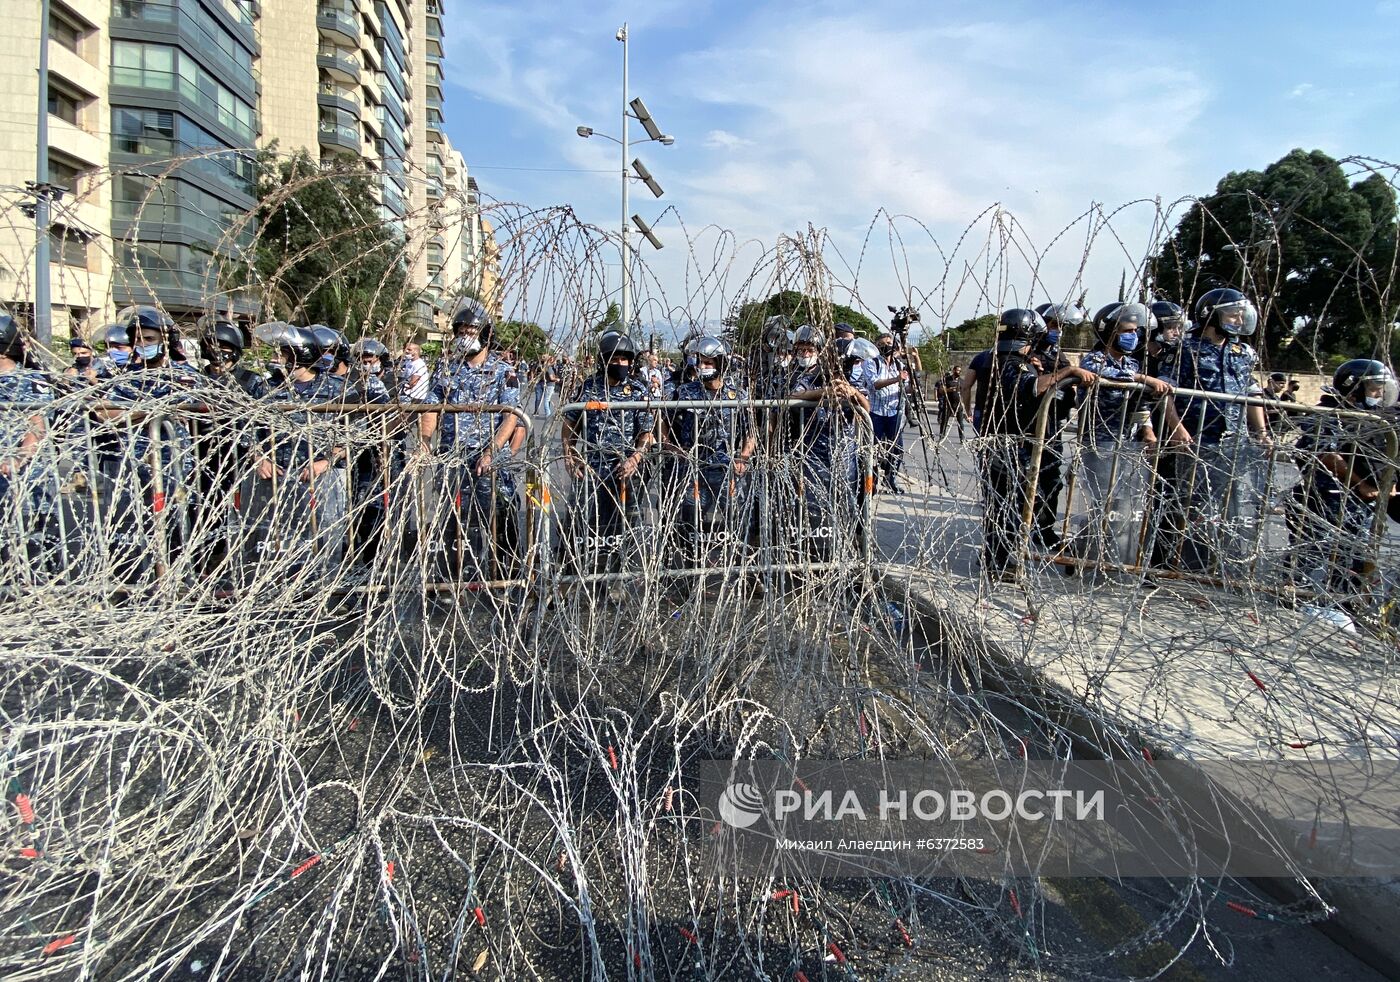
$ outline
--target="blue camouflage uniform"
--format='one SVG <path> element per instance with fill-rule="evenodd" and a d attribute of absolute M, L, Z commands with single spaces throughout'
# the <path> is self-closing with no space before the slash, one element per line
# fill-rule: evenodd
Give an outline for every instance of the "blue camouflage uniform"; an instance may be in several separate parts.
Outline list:
<path fill-rule="evenodd" d="M 1177 492 L 1187 498 L 1186 534 L 1181 560 L 1187 569 L 1238 575 L 1253 544 L 1259 501 L 1257 483 L 1258 453 L 1249 438 L 1246 408 L 1243 404 L 1178 395 L 1175 404 L 1182 424 L 1195 440 L 1194 456 L 1180 471 Z M 1218 347 L 1196 334 L 1182 341 L 1180 359 L 1162 378 L 1178 388 L 1242 396 L 1248 395 L 1255 384 L 1253 376 L 1259 357 L 1248 343 L 1230 336 Z"/>
<path fill-rule="evenodd" d="M 33 426 L 33 417 L 44 415 L 45 409 L 11 409 L 16 404 L 40 404 L 46 406 L 53 402 L 53 391 L 46 377 L 40 372 L 18 366 L 8 372 L 0 373 L 0 427 L 4 428 L 0 440 L 0 455 L 7 457 L 11 451 L 18 449 Z M 0 497 L 9 498 L 11 490 L 18 482 L 14 476 L 8 477 L 0 475 Z"/>
<path fill-rule="evenodd" d="M 584 461 L 584 476 L 576 483 L 571 512 L 575 546 L 596 561 L 601 554 L 615 552 L 622 543 L 622 529 L 627 523 L 639 520 L 641 488 L 635 477 L 624 480 L 617 476 L 617 468 L 636 451 L 638 439 L 656 429 L 656 413 L 648 409 L 569 409 L 564 414 L 565 421 L 576 428 L 578 435 L 575 447 Z M 629 379 L 611 385 L 603 373 L 587 378 L 570 402 L 637 402 L 649 399 L 649 394 L 637 380 Z"/>
<path fill-rule="evenodd" d="M 388 439 L 391 421 L 384 415 L 376 413 L 360 420 L 365 445 L 352 454 L 349 464 L 352 476 L 353 540 L 360 558 L 370 558 L 376 551 L 383 534 L 385 515 L 391 494 L 386 478 L 401 471 L 402 444 Z M 343 399 L 348 404 L 386 405 L 394 400 L 380 375 L 355 373 Z"/>
<path fill-rule="evenodd" d="M 1086 389 L 1080 404 L 1082 464 L 1090 504 L 1083 532 L 1087 541 L 1081 551 L 1081 558 L 1097 558 L 1112 564 L 1131 564 L 1136 562 L 1150 468 L 1142 445 L 1134 439 L 1139 426 L 1136 417 L 1142 402 L 1140 391 L 1108 387 Z M 1142 371 L 1136 358 L 1100 348 L 1081 357 L 1079 367 L 1111 382 L 1131 382 Z"/>
<path fill-rule="evenodd" d="M 748 497 L 748 475 L 735 475 L 733 468 L 735 458 L 754 431 L 752 410 L 746 407 L 722 405 L 749 399 L 744 387 L 724 381 L 718 390 L 712 391 L 698 380 L 682 384 L 676 391 L 676 401 L 713 402 L 714 408 L 672 410 L 668 420 L 673 442 L 686 456 L 684 467 L 679 474 L 682 491 L 682 513 L 688 527 L 695 534 L 702 524 L 710 524 L 735 536 L 742 535 L 747 525 L 743 513 Z"/>
<path fill-rule="evenodd" d="M 492 452 L 493 467 L 477 478 L 472 470 L 488 448 L 504 415 L 490 413 L 443 413 L 438 428 L 438 447 L 449 459 L 449 468 L 457 478 L 454 493 L 458 491 L 485 512 L 492 508 L 493 492 L 511 499 L 515 492 L 513 475 L 501 466 L 507 462 L 510 452 L 508 447 Z M 490 355 L 477 367 L 460 361 L 450 364 L 434 379 L 425 402 L 447 406 L 479 404 L 519 407 L 518 388 L 509 384 L 509 378 L 513 373 L 509 365 L 495 355 Z"/>
<path fill-rule="evenodd" d="M 259 493 L 251 510 L 254 523 L 266 526 L 269 521 L 286 522 L 286 516 L 305 512 L 307 519 L 296 530 L 277 529 L 278 535 L 260 541 L 286 549 L 308 541 L 314 542 L 323 564 L 338 563 L 345 540 L 346 494 L 344 467 L 335 464 L 307 483 L 300 480 L 301 472 L 317 461 L 332 461 L 335 443 L 333 417 L 325 413 L 288 412 L 278 426 L 269 452 L 274 463 L 284 473 L 274 481 L 275 495 L 270 494 L 269 482 L 256 479 Z M 317 373 L 311 380 L 296 381 L 289 377 L 269 392 L 266 401 L 271 405 L 334 404 L 344 402 L 344 380 L 330 373 Z M 262 514 L 256 504 L 267 500 L 275 511 Z"/>
<path fill-rule="evenodd" d="M 173 548 L 183 541 L 183 524 L 187 517 L 181 503 L 192 488 L 195 465 L 192 436 L 187 420 L 175 414 L 163 420 L 109 420 L 91 425 L 105 511 L 100 525 L 113 553 L 119 576 L 139 575 L 150 560 L 156 539 L 157 514 L 162 513 L 167 536 L 163 547 Z M 116 375 L 103 394 L 104 401 L 131 405 L 133 412 L 178 410 L 180 403 L 199 401 L 196 390 L 202 382 L 198 372 L 185 362 L 175 361 L 158 368 L 127 368 Z M 160 485 L 159 496 L 151 456 L 153 429 L 158 434 Z"/>
<path fill-rule="evenodd" d="M 1374 425 L 1340 415 L 1310 414 L 1301 415 L 1296 450 L 1300 479 L 1284 507 L 1296 566 L 1314 589 L 1331 593 L 1356 594 L 1364 588 L 1368 569 L 1375 561 L 1372 538 L 1379 508 L 1385 507 L 1385 499 L 1367 500 L 1357 492 L 1355 485 L 1364 482 L 1381 492 L 1388 454 L 1384 437 L 1390 427 L 1378 413 Z M 1339 455 L 1351 473 L 1353 482 L 1343 483 L 1322 461 L 1323 455 Z M 1322 408 L 1358 411 L 1356 407 L 1343 405 L 1332 394 L 1324 394 L 1318 404 Z"/>
<path fill-rule="evenodd" d="M 807 538 L 818 546 L 829 548 L 834 542 L 837 528 L 852 524 L 858 512 L 854 412 L 849 406 L 820 399 L 784 410 L 781 446 L 793 453 L 787 479 L 794 483 L 791 507 L 801 510 L 794 516 L 788 516 L 779 532 L 782 539 Z M 830 387 L 825 369 L 818 365 L 810 368 L 800 368 L 791 376 L 785 394 L 793 396 Z"/>
<path fill-rule="evenodd" d="M 20 469 L 8 476 L 0 475 L 0 559 L 14 572 L 19 557 L 26 556 L 32 565 L 47 565 L 41 555 L 43 551 L 64 548 L 50 522 L 57 491 L 55 473 L 49 463 L 35 455 Z M 0 373 L 0 457 L 10 460 L 12 469 L 16 466 L 10 452 L 18 450 L 35 425 L 35 417 L 45 417 L 45 407 L 53 403 L 53 390 L 43 373 L 17 366 L 9 372 Z M 39 408 L 10 408 L 25 403 Z"/>
<path fill-rule="evenodd" d="M 488 560 L 507 559 L 518 537 L 513 503 L 517 493 L 513 472 L 509 469 L 510 445 L 492 451 L 493 437 L 505 414 L 496 413 L 442 413 L 437 433 L 438 449 L 444 457 L 444 490 L 451 496 L 449 518 L 444 529 L 445 547 L 465 562 L 469 553 L 475 560 L 476 576 L 493 579 L 496 567 Z M 480 404 L 519 407 L 519 388 L 511 384 L 514 369 L 493 353 L 476 366 L 457 360 L 441 363 L 424 402 L 446 406 Z M 486 451 L 490 450 L 492 465 L 479 476 L 473 472 Z M 452 576 L 462 571 L 454 559 Z"/>

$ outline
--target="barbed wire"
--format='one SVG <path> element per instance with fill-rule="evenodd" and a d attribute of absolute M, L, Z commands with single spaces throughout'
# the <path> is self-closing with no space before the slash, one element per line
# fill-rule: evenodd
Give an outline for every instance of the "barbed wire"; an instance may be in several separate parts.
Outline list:
<path fill-rule="evenodd" d="M 419 441 L 424 406 L 352 399 L 334 409 L 262 401 L 175 367 L 151 370 L 134 396 L 129 373 L 57 384 L 52 402 L 3 408 L 5 451 L 37 437 L 0 492 L 0 781 L 7 782 L 0 957 L 7 978 L 110 977 L 753 976 L 996 970 L 1090 978 L 1157 976 L 1184 958 L 1231 964 L 1236 920 L 1296 931 L 1334 913 L 1317 886 L 1299 871 L 1295 902 L 1276 901 L 1248 880 L 1202 876 L 1121 885 L 1137 915 L 1093 942 L 1062 930 L 1066 886 L 1050 874 L 826 881 L 779 862 L 764 876 L 736 876 L 702 858 L 715 816 L 686 787 L 700 761 L 921 760 L 953 773 L 982 761 L 1116 759 L 1153 785 L 1153 755 L 1367 759 L 1395 754 L 1395 542 L 1385 526 L 1340 529 L 1293 492 L 1322 458 L 1315 427 L 1344 427 L 1352 465 L 1393 476 L 1395 423 L 1279 405 L 1273 449 L 1238 463 L 1259 493 L 1229 563 L 1188 574 L 1151 556 L 1156 534 L 1181 533 L 1154 493 L 1168 451 L 1147 453 L 1132 415 L 1106 430 L 1114 454 L 1148 477 L 1135 486 L 1136 553 L 1114 556 L 1110 494 L 1086 476 L 1098 451 L 1087 410 L 1034 444 L 1062 455 L 1055 540 L 1029 538 L 1015 583 L 989 583 L 980 566 L 987 462 L 1010 450 L 1004 437 L 936 433 L 937 394 L 914 404 L 898 496 L 873 493 L 889 447 L 875 445 L 863 414 L 823 400 L 825 450 L 789 433 L 791 406 L 742 404 L 715 424 L 729 447 L 757 436 L 750 469 L 715 482 L 701 443 L 662 442 L 604 524 L 598 479 L 572 477 L 560 416 L 518 410 L 532 432 L 480 481 L 458 444 Z M 745 304 L 791 289 L 810 299 L 802 315 L 830 336 L 835 303 L 874 314 L 885 302 L 916 307 L 930 331 L 1031 300 L 1076 301 L 1104 264 L 1126 267 L 1129 297 L 1193 200 L 1089 207 L 1037 250 L 1027 226 L 994 204 L 945 243 L 916 217 L 878 213 L 849 261 L 831 232 L 810 226 L 767 247 L 713 227 L 687 228 L 679 278 L 639 262 L 636 311 L 674 336 L 731 323 Z M 542 324 L 555 353 L 585 350 L 606 311 L 610 235 L 561 208 L 483 202 L 500 256 L 493 301 L 505 319 Z M 271 267 L 253 260 L 272 214 L 310 223 L 299 195 L 344 187 L 343 174 L 293 173 L 252 216 L 235 216 L 207 257 L 205 314 L 250 300 L 253 320 L 298 316 L 308 297 L 282 283 L 310 246 Z M 156 210 L 197 154 L 154 170 L 125 243 L 96 236 L 88 246 L 110 272 L 128 246 L 161 242 Z M 323 246 L 367 230 L 425 227 L 445 206 L 425 206 L 387 224 L 367 202 L 340 198 L 348 223 L 312 234 Z M 117 172 L 89 174 L 55 220 L 71 227 L 112 193 Z M 56 303 L 104 311 L 106 272 L 63 278 Z M 395 349 L 409 339 L 416 295 L 404 280 L 384 299 L 403 316 L 379 333 Z M 26 260 L 27 226 L 7 193 L 6 253 Z M 1388 309 L 1393 269 L 1365 270 L 1376 312 Z M 1394 166 L 1350 157 L 1343 167 L 1395 181 Z M 1189 857 L 1202 847 L 1184 824 L 1172 849 Z M 457 197 L 449 240 L 478 206 Z M 527 404 L 537 380 L 519 372 L 512 400 Z M 410 268 L 426 256 L 421 235 L 401 247 Z M 676 424 L 685 410 L 654 398 L 654 412 Z M 326 270 L 324 285 L 348 276 L 354 257 Z M 497 421 L 513 407 L 455 408 Z M 745 371 L 760 377 L 766 352 L 753 348 Z M 1266 318 L 1277 279 L 1257 299 Z M 870 295 L 887 277 L 899 296 Z"/>

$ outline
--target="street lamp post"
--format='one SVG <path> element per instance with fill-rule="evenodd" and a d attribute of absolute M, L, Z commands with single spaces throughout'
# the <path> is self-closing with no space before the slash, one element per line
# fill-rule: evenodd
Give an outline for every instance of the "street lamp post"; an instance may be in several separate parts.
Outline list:
<path fill-rule="evenodd" d="M 591 127 L 579 126 L 576 131 L 579 137 L 589 138 L 595 135 L 618 143 L 621 149 L 622 201 L 620 236 L 622 266 L 621 279 L 621 320 L 624 330 L 628 329 L 631 315 L 630 279 L 629 200 L 630 183 L 635 177 L 629 170 L 628 155 L 630 147 L 637 143 L 658 142 L 667 147 L 674 143 L 674 138 L 661 132 L 640 98 L 629 101 L 629 40 L 627 23 L 623 24 L 614 37 L 623 44 L 622 89 L 622 119 L 620 139 L 596 131 Z M 633 160 L 630 167 L 636 171 L 635 178 L 643 181 L 657 198 L 661 197 L 663 191 L 639 160 Z M 628 141 L 629 122 L 635 118 L 648 134 L 645 140 Z M 661 247 L 658 239 L 638 216 L 630 216 L 644 235 L 657 248 Z"/>
<path fill-rule="evenodd" d="M 36 196 L 34 217 L 36 230 L 34 308 L 33 325 L 37 341 L 46 348 L 51 345 L 52 337 L 50 282 L 50 243 L 49 238 L 50 212 L 48 164 L 48 29 L 50 5 L 49 0 L 41 0 L 39 36 L 38 94 L 36 179 L 33 191 Z"/>

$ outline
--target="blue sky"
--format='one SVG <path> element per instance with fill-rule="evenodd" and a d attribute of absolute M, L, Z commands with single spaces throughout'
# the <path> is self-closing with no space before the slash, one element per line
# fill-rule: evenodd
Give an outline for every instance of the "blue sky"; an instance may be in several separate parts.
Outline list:
<path fill-rule="evenodd" d="M 764 246 L 811 226 L 828 231 L 838 294 L 856 284 L 862 302 L 880 311 L 913 287 L 938 317 L 964 316 L 981 307 L 1077 294 L 1081 284 L 1099 301 L 1150 242 L 1155 205 L 1129 207 L 1086 250 L 1087 221 L 1057 240 L 1040 267 L 1039 296 L 1025 296 L 1032 279 L 1030 260 L 1012 260 L 969 285 L 966 276 L 944 277 L 944 261 L 966 225 L 997 203 L 1006 217 L 992 228 L 985 217 L 952 265 L 987 263 L 987 235 L 993 256 L 1038 253 L 1095 201 L 1110 209 L 1136 199 L 1206 194 L 1227 171 L 1263 167 L 1295 146 L 1400 161 L 1400 1 L 1197 4 L 960 2 L 750 3 L 657 0 L 639 5 L 447 1 L 447 128 L 488 198 L 537 205 L 570 204 L 585 221 L 615 229 L 619 210 L 616 145 L 575 136 L 579 123 L 618 133 L 621 48 L 612 35 L 625 19 L 631 26 L 631 86 L 677 143 L 671 148 L 647 144 L 636 150 L 668 193 L 660 203 L 635 188 L 632 208 L 650 220 L 672 205 L 704 258 L 687 258 L 686 234 L 670 214 L 656 226 L 668 249 L 645 257 L 671 306 L 705 306 L 694 287 L 720 243 L 732 279 L 707 298 L 711 306 L 732 300 Z M 895 223 L 904 246 L 892 249 L 887 223 L 866 243 L 867 231 L 880 208 L 911 217 Z M 706 225 L 730 230 L 745 247 L 731 260 L 730 245 Z"/>

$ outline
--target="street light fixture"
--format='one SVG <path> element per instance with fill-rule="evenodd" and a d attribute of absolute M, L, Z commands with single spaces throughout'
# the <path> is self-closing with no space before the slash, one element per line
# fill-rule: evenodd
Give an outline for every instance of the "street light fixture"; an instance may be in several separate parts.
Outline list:
<path fill-rule="evenodd" d="M 637 176 L 647 187 L 657 199 L 663 196 L 663 190 L 640 160 L 635 158 L 632 162 L 632 167 Z"/>
<path fill-rule="evenodd" d="M 621 320 L 625 330 L 630 326 L 631 306 L 630 290 L 629 207 L 629 184 L 634 178 L 628 167 L 628 150 L 634 144 L 648 142 L 658 142 L 665 146 L 674 145 L 674 138 L 662 132 L 640 98 L 628 101 L 629 43 L 628 27 L 625 22 L 614 37 L 623 44 L 622 109 L 621 139 L 594 131 L 592 127 L 578 126 L 575 131 L 580 138 L 599 136 L 619 144 L 622 151 L 622 213 L 621 236 L 622 279 Z M 663 190 L 638 159 L 631 161 L 636 178 L 642 180 L 656 197 L 662 197 Z M 631 220 L 654 247 L 661 248 L 661 242 L 638 216 L 632 215 Z M 628 125 L 631 118 L 640 123 L 648 134 L 645 140 L 628 141 Z"/>
<path fill-rule="evenodd" d="M 641 235 L 649 241 L 653 247 L 659 250 L 663 248 L 663 244 L 648 225 L 639 215 L 633 214 L 631 219 L 633 223 L 637 228 Z"/>

